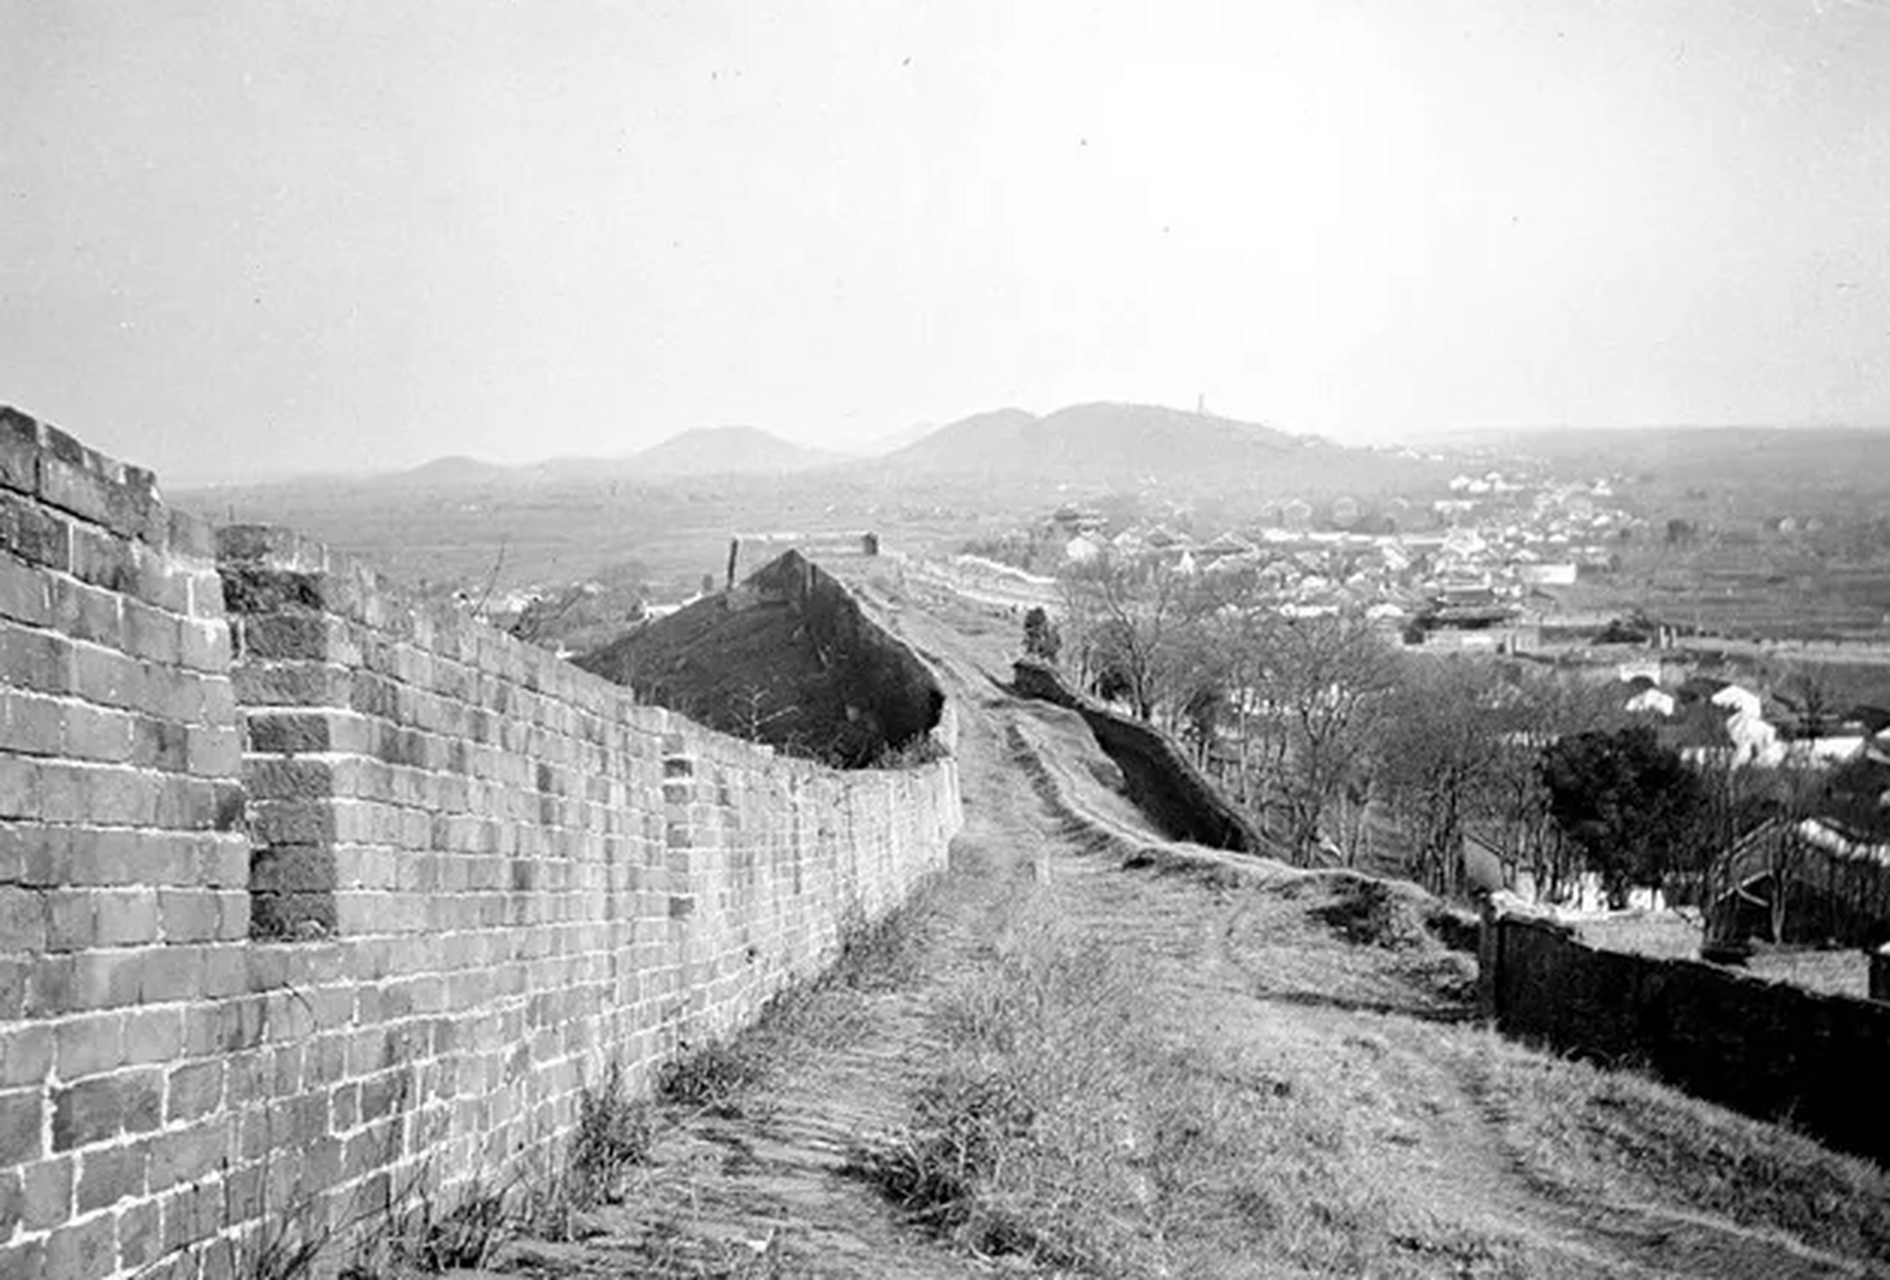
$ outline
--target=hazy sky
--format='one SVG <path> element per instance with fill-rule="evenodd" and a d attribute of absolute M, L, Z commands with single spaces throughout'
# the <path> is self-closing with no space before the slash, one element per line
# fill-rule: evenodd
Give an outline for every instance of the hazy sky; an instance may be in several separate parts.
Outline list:
<path fill-rule="evenodd" d="M 1890 422 L 1890 0 L 1330 0 L 1125 3 L 791 0 L 781 3 L 206 3 L 0 1 L 0 397 L 171 476 L 266 468 L 385 467 L 458 451 L 501 460 L 632 449 L 687 427 L 741 422 L 836 446 L 1009 403 L 1043 412 L 1074 401 L 1125 398 L 1187 406 L 1355 439 L 1486 423 Z"/>

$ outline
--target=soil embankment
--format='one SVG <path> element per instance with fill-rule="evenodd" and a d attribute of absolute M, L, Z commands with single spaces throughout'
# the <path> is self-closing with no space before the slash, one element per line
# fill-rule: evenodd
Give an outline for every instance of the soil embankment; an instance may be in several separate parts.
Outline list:
<path fill-rule="evenodd" d="M 731 589 L 705 598 L 575 660 L 576 665 L 636 690 L 641 699 L 678 711 L 718 729 L 842 767 L 868 766 L 909 746 L 938 725 L 945 697 L 931 673 L 865 615 L 845 587 L 798 553 L 789 550 Z"/>

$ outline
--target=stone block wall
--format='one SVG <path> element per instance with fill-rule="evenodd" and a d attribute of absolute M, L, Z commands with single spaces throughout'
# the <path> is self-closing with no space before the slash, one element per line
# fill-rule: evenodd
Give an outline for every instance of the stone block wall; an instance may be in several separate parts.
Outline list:
<path fill-rule="evenodd" d="M 1502 1031 L 1613 1065 L 1642 1066 L 1682 1089 L 1762 1119 L 1779 1119 L 1836 1148 L 1890 1163 L 1890 1111 L 1880 1105 L 1882 1066 L 1890 1057 L 1890 1004 L 1822 994 L 1697 961 L 1653 958 L 1607 951 L 1584 944 L 1566 927 L 1537 914 L 1507 910 L 1499 898 L 1485 913 L 1479 955 L 1481 1008 Z"/>
<path fill-rule="evenodd" d="M 883 913 L 942 862 L 960 816 L 955 764 L 840 774 L 714 733 L 452 611 L 416 606 L 358 562 L 281 529 L 211 529 L 162 505 L 151 475 L 113 463 L 9 410 L 0 430 L 0 1276 L 230 1275 L 271 1240 L 335 1237 L 420 1191 L 446 1198 L 475 1178 L 491 1185 L 556 1158 L 584 1085 L 616 1061 L 637 1085 L 670 1053 L 734 1030 L 785 984 L 827 963 L 847 922 Z"/>

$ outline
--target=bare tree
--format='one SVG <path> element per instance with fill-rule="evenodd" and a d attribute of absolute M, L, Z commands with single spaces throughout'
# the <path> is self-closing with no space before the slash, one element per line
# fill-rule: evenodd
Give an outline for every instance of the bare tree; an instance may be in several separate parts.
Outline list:
<path fill-rule="evenodd" d="M 1769 922 L 1774 943 L 1786 941 L 1793 886 L 1803 880 L 1808 880 L 1813 861 L 1822 861 L 1828 874 L 1838 861 L 1827 854 L 1815 859 L 1800 829 L 1803 822 L 1817 813 L 1829 785 L 1820 771 L 1789 764 L 1772 772 L 1770 801 L 1779 817 L 1782 838 L 1770 844 L 1768 869 L 1771 886 Z M 1822 888 L 1827 905 L 1840 895 L 1829 874 Z"/>
<path fill-rule="evenodd" d="M 1523 667 L 1512 673 L 1499 701 L 1500 750 L 1492 766 L 1486 815 L 1494 840 L 1511 866 L 1527 866 L 1537 898 L 1558 901 L 1580 870 L 1579 859 L 1550 813 L 1548 794 L 1537 766 L 1543 751 L 1563 736 L 1615 727 L 1625 721 L 1620 691 L 1616 685 L 1573 678 L 1565 673 Z"/>
<path fill-rule="evenodd" d="M 1428 662 L 1410 664 L 1406 679 L 1389 701 L 1385 728 L 1378 741 L 1376 754 L 1382 791 L 1413 843 L 1414 875 L 1435 893 L 1455 893 L 1462 889 L 1462 847 L 1472 825 L 1499 807 L 1505 780 L 1502 771 L 1513 704 L 1508 687 L 1489 663 L 1472 661 Z"/>
<path fill-rule="evenodd" d="M 1728 769 L 1702 769 L 1702 787 L 1707 799 L 1701 830 L 1700 868 L 1703 944 L 1735 943 L 1734 922 L 1739 901 L 1764 904 L 1772 940 L 1783 941 L 1788 927 L 1793 887 L 1808 880 L 1814 855 L 1800 831 L 1801 822 L 1818 812 L 1829 791 L 1828 781 L 1817 769 L 1789 759 L 1779 768 L 1747 764 Z M 1750 897 L 1745 886 L 1757 882 L 1769 884 L 1767 898 Z"/>
<path fill-rule="evenodd" d="M 771 690 L 759 684 L 747 683 L 728 692 L 726 699 L 729 730 L 739 736 L 757 742 L 767 740 L 763 732 L 773 723 L 800 712 L 798 703 L 769 708 L 773 695 Z"/>
<path fill-rule="evenodd" d="M 1272 757 L 1284 746 L 1280 736 L 1258 733 L 1259 714 L 1271 636 L 1278 623 L 1277 599 L 1251 579 L 1226 576 L 1208 579 L 1202 586 L 1194 623 L 1196 666 L 1189 679 L 1199 689 L 1212 684 L 1220 693 L 1221 728 L 1233 753 L 1227 776 L 1223 779 L 1237 803 L 1265 818 L 1267 789 L 1258 782 L 1277 775 L 1280 761 Z"/>
<path fill-rule="evenodd" d="M 1797 701 L 1800 721 L 1800 736 L 1805 739 L 1815 740 L 1824 736 L 1831 724 L 1835 701 L 1831 684 L 1827 676 L 1817 668 L 1809 665 L 1796 665 L 1780 685 Z"/>
<path fill-rule="evenodd" d="M 1132 560 L 1104 556 L 1068 569 L 1062 580 L 1071 631 L 1078 650 L 1078 671 L 1106 697 L 1125 697 L 1139 718 L 1152 720 L 1159 705 L 1172 694 L 1171 679 L 1177 669 L 1177 648 L 1186 635 L 1190 621 L 1190 585 L 1188 579 L 1151 559 Z"/>
<path fill-rule="evenodd" d="M 1264 636 L 1265 654 L 1257 689 L 1261 706 L 1256 720 L 1257 736 L 1267 740 L 1264 762 L 1269 771 L 1270 798 L 1284 828 L 1283 836 L 1297 862 L 1310 865 L 1319 851 L 1327 812 L 1348 785 L 1354 785 L 1371 752 L 1372 740 L 1386 711 L 1386 696 L 1397 680 L 1397 656 L 1373 625 L 1359 614 L 1277 619 Z"/>

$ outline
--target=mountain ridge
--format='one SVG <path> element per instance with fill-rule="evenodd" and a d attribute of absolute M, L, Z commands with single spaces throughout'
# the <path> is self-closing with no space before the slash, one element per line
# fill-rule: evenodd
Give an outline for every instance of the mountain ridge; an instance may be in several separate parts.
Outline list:
<path fill-rule="evenodd" d="M 1222 473 L 1229 467 L 1264 464 L 1317 443 L 1270 426 L 1153 405 L 1096 401 L 1068 406 L 1042 417 L 1009 407 L 963 418 L 880 460 L 897 473 L 931 472 L 962 475 L 992 473 L 1054 475 L 1060 478 L 1128 480 Z"/>
<path fill-rule="evenodd" d="M 751 425 L 689 428 L 623 460 L 625 471 L 637 476 L 676 477 L 722 474 L 784 473 L 809 470 L 845 461 L 844 455 L 795 443 Z"/>
<path fill-rule="evenodd" d="M 1150 404 L 1094 401 L 1066 406 L 1042 416 L 1014 406 L 979 412 L 932 429 L 890 452 L 866 457 L 806 446 L 746 425 L 690 428 L 633 454 L 607 458 L 557 458 L 510 467 L 458 456 L 436 459 L 398 475 L 400 479 L 435 485 L 593 476 L 655 482 L 720 475 L 757 477 L 824 473 L 867 478 L 896 486 L 933 481 L 976 482 L 986 477 L 1133 487 L 1146 482 L 1200 483 L 1214 488 L 1252 480 L 1333 482 L 1335 471 L 1377 472 L 1384 468 L 1371 451 L 1264 424 Z"/>

